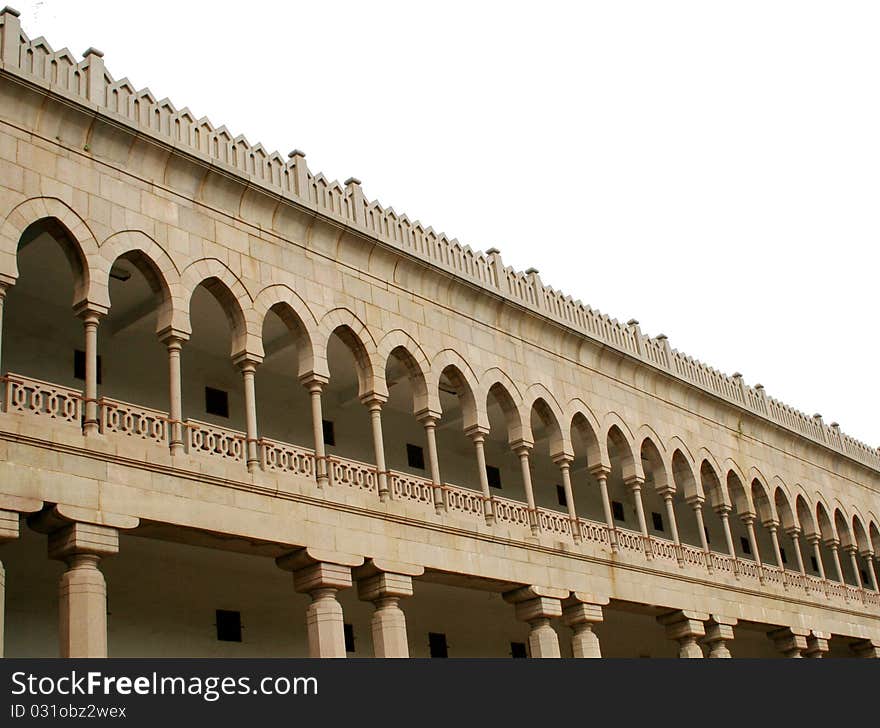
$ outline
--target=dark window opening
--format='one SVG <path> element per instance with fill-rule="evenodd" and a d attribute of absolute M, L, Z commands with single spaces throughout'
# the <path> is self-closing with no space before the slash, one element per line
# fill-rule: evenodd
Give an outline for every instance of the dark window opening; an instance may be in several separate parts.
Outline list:
<path fill-rule="evenodd" d="M 333 421 L 325 420 L 322 420 L 323 438 L 326 446 L 335 446 L 335 430 Z"/>
<path fill-rule="evenodd" d="M 780 547 L 780 554 L 783 565 L 788 563 L 787 559 L 787 556 L 784 548 Z"/>
<path fill-rule="evenodd" d="M 711 541 L 708 528 L 704 525 L 704 532 L 706 540 L 707 545 L 711 543 Z"/>
<path fill-rule="evenodd" d="M 511 642 L 510 644 L 511 658 L 527 658 L 527 654 L 526 645 L 524 642 Z"/>
<path fill-rule="evenodd" d="M 817 560 L 815 556 L 810 556 L 810 558 L 812 570 L 818 573 L 819 569 Z"/>
<path fill-rule="evenodd" d="M 862 581 L 863 586 L 868 586 L 870 585 L 870 581 L 867 573 L 864 569 L 860 569 L 860 570 Z"/>
<path fill-rule="evenodd" d="M 614 520 L 624 522 L 625 520 L 624 508 L 622 503 L 618 501 L 612 501 L 612 511 Z"/>
<path fill-rule="evenodd" d="M 229 413 L 228 392 L 227 391 L 205 386 L 205 410 L 207 414 L 225 418 L 229 418 Z"/>
<path fill-rule="evenodd" d="M 498 467 L 487 465 L 486 468 L 487 478 L 489 486 L 495 488 L 500 489 L 502 488 L 500 472 Z"/>
<path fill-rule="evenodd" d="M 658 531 L 664 531 L 663 519 L 661 514 L 656 512 L 652 512 L 652 520 L 654 529 Z"/>
<path fill-rule="evenodd" d="M 422 447 L 412 444 L 407 444 L 406 447 L 408 466 L 414 469 L 425 470 L 424 453 Z"/>
<path fill-rule="evenodd" d="M 75 350 L 74 355 L 74 378 L 78 380 L 85 380 L 86 376 L 86 367 L 85 352 L 81 350 Z M 96 359 L 97 366 L 96 379 L 99 386 L 102 382 L 102 365 L 101 356 L 97 354 Z"/>
<path fill-rule="evenodd" d="M 741 549 L 745 555 L 751 555 L 752 551 L 751 552 L 751 547 L 749 541 L 746 537 L 741 537 L 740 542 L 741 540 Z"/>
<path fill-rule="evenodd" d="M 222 610 L 218 609 L 216 612 L 216 619 L 217 641 L 223 641 L 242 642 L 242 636 L 241 615 L 239 611 L 227 610 Z"/>
<path fill-rule="evenodd" d="M 557 500 L 560 506 L 567 506 L 567 500 L 564 487 L 560 485 L 556 485 Z"/>
<path fill-rule="evenodd" d="M 448 658 L 448 648 L 445 634 L 429 632 L 428 635 L 429 641 L 430 657 L 435 658 Z"/>
<path fill-rule="evenodd" d="M 352 624 L 346 623 L 344 625 L 344 639 L 346 652 L 355 652 L 355 638 Z"/>

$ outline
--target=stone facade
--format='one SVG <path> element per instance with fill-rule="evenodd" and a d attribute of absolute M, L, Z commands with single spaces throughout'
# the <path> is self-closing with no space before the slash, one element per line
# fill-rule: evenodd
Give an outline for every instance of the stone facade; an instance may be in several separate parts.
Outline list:
<path fill-rule="evenodd" d="M 0 427 L 0 538 L 13 555 L 22 529 L 47 535 L 49 556 L 66 565 L 58 580 L 58 655 L 111 655 L 114 583 L 102 577 L 105 557 L 124 558 L 126 543 L 140 538 L 274 561 L 308 600 L 299 613 L 309 655 L 344 657 L 349 593 L 371 606 L 369 637 L 375 655 L 404 658 L 414 650 L 406 613 L 425 591 L 469 590 L 498 599 L 466 616 L 475 625 L 506 609 L 533 657 L 595 657 L 615 651 L 615 625 L 631 619 L 663 636 L 680 657 L 737 655 L 739 635 L 759 634 L 767 653 L 814 657 L 837 652 L 874 657 L 880 638 L 880 602 L 876 574 L 880 453 L 814 418 L 672 349 L 664 337 L 645 337 L 634 320 L 623 325 L 542 284 L 537 271 L 519 273 L 504 266 L 498 252 L 478 253 L 364 197 L 358 179 L 341 185 L 309 171 L 299 150 L 286 159 L 109 75 L 100 52 L 90 49 L 81 61 L 23 34 L 15 11 L 0 13 L 0 280 L 6 307 L 2 348 L 5 389 Z M 55 306 L 66 284 L 73 298 Z M 67 371 L 75 349 L 81 371 Z"/>

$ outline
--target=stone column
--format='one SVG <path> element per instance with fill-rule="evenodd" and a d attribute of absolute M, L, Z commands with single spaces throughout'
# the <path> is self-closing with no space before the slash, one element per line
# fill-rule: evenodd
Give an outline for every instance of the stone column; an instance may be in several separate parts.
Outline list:
<path fill-rule="evenodd" d="M 484 444 L 487 433 L 483 428 L 476 426 L 466 433 L 471 439 L 474 445 L 478 470 L 478 477 L 483 498 L 485 519 L 487 524 L 491 525 L 495 520 L 487 474 Z"/>
<path fill-rule="evenodd" d="M 774 551 L 774 558 L 779 569 L 784 572 L 784 568 L 778 536 L 778 531 L 779 523 L 773 520 L 769 520 L 763 524 L 766 527 L 770 534 L 772 546 Z"/>
<path fill-rule="evenodd" d="M 861 576 L 860 570 L 857 559 L 857 547 L 853 544 L 845 546 L 845 550 L 849 553 L 851 564 L 858 588 L 863 589 L 864 585 Z"/>
<path fill-rule="evenodd" d="M 751 514 L 744 514 L 740 517 L 747 529 L 748 537 L 750 545 L 755 561 L 760 569 L 763 565 L 761 559 L 754 526 L 755 516 Z"/>
<path fill-rule="evenodd" d="M 641 489 L 645 479 L 638 477 L 632 477 L 625 484 L 629 487 L 633 495 L 639 527 L 642 535 L 645 548 L 646 555 L 649 559 L 653 557 L 641 495 Z"/>
<path fill-rule="evenodd" d="M 377 559 L 374 559 L 354 571 L 358 582 L 358 593 L 360 599 L 373 602 L 375 610 L 371 623 L 371 628 L 375 657 L 400 658 L 409 657 L 405 615 L 399 605 L 399 599 L 413 595 L 412 576 L 421 576 L 424 572 L 423 567 Z"/>
<path fill-rule="evenodd" d="M 773 642 L 776 648 L 787 658 L 801 658 L 808 647 L 807 639 L 810 633 L 807 629 L 792 627 L 786 627 L 769 632 L 768 636 Z"/>
<path fill-rule="evenodd" d="M 812 630 L 807 637 L 807 649 L 803 651 L 802 656 L 808 658 L 822 658 L 828 651 L 828 641 L 831 637 L 830 633 Z"/>
<path fill-rule="evenodd" d="M 866 639 L 851 644 L 850 647 L 857 657 L 862 658 L 880 658 L 880 640 L 872 639 Z"/>
<path fill-rule="evenodd" d="M 373 393 L 362 401 L 368 408 L 370 413 L 374 452 L 377 470 L 378 492 L 381 502 L 387 501 L 389 489 L 388 484 L 388 476 L 385 458 L 381 418 L 381 407 L 387 399 Z"/>
<path fill-rule="evenodd" d="M 436 428 L 438 417 L 432 412 L 421 414 L 418 419 L 425 429 L 426 440 L 428 455 L 429 470 L 433 487 L 433 500 L 436 513 L 440 513 L 447 508 L 444 496 L 443 487 L 440 473 L 438 453 L 436 441 Z"/>
<path fill-rule="evenodd" d="M 581 541 L 581 535 L 574 500 L 571 482 L 570 473 L 571 464 L 574 459 L 570 456 L 562 454 L 553 459 L 559 467 L 570 521 L 573 540 L 577 542 Z"/>
<path fill-rule="evenodd" d="M 710 551 L 703 515 L 703 507 L 704 499 L 699 496 L 693 496 L 686 500 L 691 506 L 694 511 L 695 518 L 700 539 L 701 547 L 705 554 L 707 568 L 711 571 L 712 567 L 710 556 Z"/>
<path fill-rule="evenodd" d="M 563 610 L 562 615 L 563 622 L 572 629 L 572 654 L 574 658 L 601 658 L 601 653 L 599 639 L 593 631 L 593 625 L 603 622 L 603 614 L 602 607 L 610 602 L 608 598 L 575 592 L 562 603 Z"/>
<path fill-rule="evenodd" d="M 180 455 L 184 453 L 183 430 L 181 366 L 181 354 L 182 346 L 186 339 L 180 335 L 172 333 L 165 336 L 162 340 L 168 350 L 169 378 L 169 406 L 170 428 L 170 451 L 172 455 Z"/>
<path fill-rule="evenodd" d="M 85 378 L 84 401 L 85 406 L 83 431 L 85 435 L 97 435 L 99 431 L 97 400 L 97 340 L 98 324 L 101 317 L 107 311 L 87 304 L 77 311 L 78 316 L 82 319 L 84 325 L 85 343 Z"/>
<path fill-rule="evenodd" d="M 729 515 L 732 510 L 731 506 L 722 503 L 714 508 L 721 521 L 727 547 L 728 554 L 733 561 L 734 567 L 734 575 L 738 578 L 737 558 L 729 522 Z"/>
<path fill-rule="evenodd" d="M 0 372 L 2 372 L 2 341 L 3 319 L 5 299 L 9 287 L 6 282 L 0 281 Z M 2 639 L 0 639 L 0 657 L 2 657 Z M 1 633 L 0 637 L 2 637 Z"/>
<path fill-rule="evenodd" d="M 656 621 L 665 626 L 667 637 L 679 643 L 679 658 L 703 658 L 703 654 L 697 640 L 705 636 L 704 622 L 709 619 L 710 614 L 686 610 L 678 610 L 658 616 Z"/>
<path fill-rule="evenodd" d="M 675 516 L 673 498 L 675 492 L 667 488 L 661 493 L 664 500 L 667 518 L 669 522 L 675 548 L 676 557 L 680 566 L 684 566 L 681 550 L 681 545 Z"/>
<path fill-rule="evenodd" d="M 343 610 L 336 598 L 337 591 L 352 586 L 351 568 L 364 564 L 361 556 L 326 552 L 305 548 L 275 559 L 278 566 L 293 573 L 294 588 L 297 592 L 310 594 L 312 601 L 306 611 L 306 620 L 310 658 L 346 658 Z"/>
<path fill-rule="evenodd" d="M 807 539 L 813 547 L 814 557 L 815 557 L 820 577 L 824 581 L 826 578 L 823 561 L 821 556 L 820 543 L 820 538 L 819 534 L 808 534 Z"/>
<path fill-rule="evenodd" d="M 831 552 L 837 578 L 837 581 L 842 584 L 845 583 L 841 564 L 839 556 L 839 540 L 834 538 L 826 539 L 825 543 Z"/>
<path fill-rule="evenodd" d="M 867 573 L 870 581 L 870 586 L 875 592 L 880 591 L 878 588 L 876 573 L 873 562 L 873 553 L 869 550 L 865 550 L 860 553 L 865 560 Z"/>
<path fill-rule="evenodd" d="M 734 639 L 733 627 L 737 624 L 738 619 L 713 614 L 708 621 L 705 622 L 705 636 L 703 641 L 708 647 L 709 651 L 708 658 L 730 658 L 731 654 L 726 644 Z"/>
<path fill-rule="evenodd" d="M 614 554 L 618 551 L 618 547 L 616 533 L 616 529 L 607 486 L 607 478 L 610 472 L 607 468 L 600 465 L 591 468 L 591 472 L 597 480 L 599 487 L 602 501 L 606 524 L 608 530 L 611 549 Z"/>
<path fill-rule="evenodd" d="M 527 503 L 532 534 L 537 535 L 538 531 L 538 522 L 530 469 L 529 455 L 532 445 L 521 441 L 513 447 L 515 454 L 519 457 L 523 482 Z"/>
<path fill-rule="evenodd" d="M 550 619 L 562 616 L 562 599 L 568 596 L 567 590 L 536 586 L 525 586 L 503 594 L 504 599 L 515 606 L 516 619 L 527 622 L 530 627 L 529 639 L 530 657 L 535 658 L 559 658 L 561 654 L 557 635 L 550 623 Z"/>
<path fill-rule="evenodd" d="M 802 554 L 800 542 L 800 529 L 795 526 L 786 527 L 786 534 L 790 537 L 793 544 L 798 569 L 801 575 L 805 575 L 805 567 Z"/>
<path fill-rule="evenodd" d="M 61 657 L 107 657 L 107 598 L 106 583 L 98 565 L 101 558 L 119 553 L 118 529 L 93 524 L 74 522 L 49 534 L 48 550 L 50 558 L 66 561 L 68 569 L 61 577 L 59 592 L 59 632 Z"/>
<path fill-rule="evenodd" d="M 4 510 L 0 510 L 0 545 L 9 541 L 16 540 L 19 536 L 19 513 L 15 511 Z M 2 561 L 0 561 L 0 658 L 4 657 L 5 613 L 5 570 Z M 2 329 L 2 322 L 0 322 L 0 329 Z"/>
<path fill-rule="evenodd" d="M 236 362 L 242 374 L 244 391 L 246 430 L 246 460 L 248 472 L 253 473 L 259 469 L 257 412 L 256 407 L 255 376 L 256 366 L 261 362 L 246 356 Z"/>
<path fill-rule="evenodd" d="M 328 383 L 328 378 L 314 373 L 310 373 L 301 379 L 301 383 L 308 389 L 310 396 L 313 437 L 315 453 L 315 470 L 317 486 L 321 488 L 326 487 L 329 483 L 328 468 L 323 429 L 322 400 L 322 393 L 324 386 Z"/>

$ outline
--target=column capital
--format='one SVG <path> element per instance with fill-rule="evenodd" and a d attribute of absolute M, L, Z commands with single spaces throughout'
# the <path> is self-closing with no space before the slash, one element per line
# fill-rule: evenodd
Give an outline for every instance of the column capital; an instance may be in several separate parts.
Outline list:
<path fill-rule="evenodd" d="M 289 552 L 276 558 L 276 565 L 281 569 L 293 572 L 299 571 L 311 566 L 324 564 L 342 566 L 350 569 L 364 565 L 364 557 L 343 552 L 338 552 L 310 547 L 306 547 Z"/>
<path fill-rule="evenodd" d="M 382 406 L 386 403 L 388 398 L 387 395 L 381 394 L 374 391 L 371 391 L 359 397 L 361 402 L 372 411 L 375 410 L 380 410 Z"/>
<path fill-rule="evenodd" d="M 605 465 L 600 463 L 589 467 L 589 472 L 595 479 L 603 478 L 607 479 L 611 472 L 611 468 Z"/>
<path fill-rule="evenodd" d="M 870 549 L 863 549 L 858 552 L 860 556 L 861 556 L 865 559 L 869 560 L 874 558 L 874 552 Z"/>
<path fill-rule="evenodd" d="M 561 468 L 565 467 L 570 468 L 574 460 L 574 455 L 565 452 L 554 455 L 552 459 L 554 463 Z"/>
<path fill-rule="evenodd" d="M 20 535 L 20 514 L 16 511 L 0 510 L 0 544 L 10 541 L 18 539 Z"/>
<path fill-rule="evenodd" d="M 253 372 L 263 362 L 263 357 L 246 352 L 242 352 L 233 357 L 233 363 L 240 371 L 244 372 L 249 371 Z"/>
<path fill-rule="evenodd" d="M 864 658 L 880 658 L 880 640 L 874 639 L 867 639 L 855 642 L 850 645 L 851 650 L 855 653 L 857 657 Z"/>
<path fill-rule="evenodd" d="M 726 503 L 720 503 L 713 506 L 713 510 L 721 517 L 726 517 L 731 513 L 733 509 L 731 505 Z"/>
<path fill-rule="evenodd" d="M 530 454 L 530 453 L 534 446 L 534 442 L 524 439 L 519 439 L 510 443 L 511 450 L 519 457 Z"/>
<path fill-rule="evenodd" d="M 569 597 L 570 592 L 564 589 L 534 585 L 527 585 L 518 587 L 512 590 L 503 593 L 504 600 L 511 604 L 515 604 L 539 598 L 545 598 L 560 601 Z"/>
<path fill-rule="evenodd" d="M 695 495 L 686 496 L 684 500 L 689 505 L 695 510 L 702 508 L 706 500 L 704 496 L 697 494 L 693 494 Z"/>
<path fill-rule="evenodd" d="M 442 413 L 429 409 L 424 409 L 415 414 L 416 421 L 425 426 L 436 426 L 442 416 Z"/>
<path fill-rule="evenodd" d="M 575 592 L 562 602 L 562 617 L 565 624 L 570 627 L 584 623 L 599 623 L 603 621 L 603 607 L 609 603 L 609 598 Z"/>
<path fill-rule="evenodd" d="M 803 652 L 807 649 L 807 638 L 810 633 L 807 629 L 796 627 L 785 627 L 768 632 L 768 636 L 773 642 L 777 649 L 788 657 L 801 657 Z"/>
<path fill-rule="evenodd" d="M 179 348 L 190 339 L 190 332 L 172 327 L 167 327 L 158 333 L 157 336 L 160 342 L 169 348 Z"/>
<path fill-rule="evenodd" d="M 680 647 L 679 652 L 679 658 L 703 658 L 703 653 L 696 641 L 705 636 L 705 623 L 709 618 L 709 614 L 687 610 L 678 610 L 657 616 L 657 622 L 666 627 L 666 634 L 669 639 L 677 641 Z"/>
<path fill-rule="evenodd" d="M 799 538 L 802 532 L 800 527 L 796 525 L 791 525 L 784 528 L 784 533 L 793 539 Z"/>
<path fill-rule="evenodd" d="M 548 597 L 536 597 L 531 599 L 514 603 L 516 618 L 522 621 L 529 622 L 540 620 L 550 619 L 562 616 L 563 611 L 560 599 Z"/>
<path fill-rule="evenodd" d="M 323 374 L 311 371 L 300 376 L 299 381 L 304 387 L 310 391 L 316 391 L 321 392 L 325 386 L 329 383 L 329 377 Z"/>
<path fill-rule="evenodd" d="M 817 658 L 822 657 L 829 650 L 828 642 L 831 636 L 831 633 L 816 630 L 812 630 L 807 638 L 807 648 L 803 653 L 804 657 Z"/>
<path fill-rule="evenodd" d="M 89 555 L 103 557 L 114 555 L 119 552 L 118 529 L 86 523 L 73 523 L 49 533 L 48 552 L 50 558 L 65 561 L 75 556 L 82 555 Z"/>
<path fill-rule="evenodd" d="M 370 601 L 391 597 L 403 597 L 412 596 L 413 592 L 412 578 L 424 574 L 424 568 L 410 564 L 379 559 L 372 559 L 354 570 L 354 576 L 357 580 L 359 599 Z"/>
<path fill-rule="evenodd" d="M 490 428 L 480 425 L 474 425 L 464 430 L 464 434 L 472 440 L 473 442 L 484 441 L 490 432 Z"/>
<path fill-rule="evenodd" d="M 74 314 L 86 323 L 91 322 L 96 323 L 109 312 L 109 307 L 105 305 L 88 301 L 81 301 L 74 306 Z"/>

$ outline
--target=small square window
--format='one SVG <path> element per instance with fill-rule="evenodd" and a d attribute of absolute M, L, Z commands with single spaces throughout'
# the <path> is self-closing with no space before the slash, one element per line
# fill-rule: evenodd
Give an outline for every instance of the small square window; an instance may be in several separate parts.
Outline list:
<path fill-rule="evenodd" d="M 742 550 L 745 555 L 751 555 L 752 551 L 751 552 L 751 547 L 749 541 L 746 537 L 741 537 L 740 541 Z"/>
<path fill-rule="evenodd" d="M 355 652 L 355 638 L 352 624 L 344 623 L 344 633 L 345 651 L 351 653 Z"/>
<path fill-rule="evenodd" d="M 787 559 L 787 556 L 784 548 L 780 547 L 780 554 L 783 565 L 788 563 Z"/>
<path fill-rule="evenodd" d="M 239 611 L 223 610 L 216 610 L 216 619 L 217 641 L 223 641 L 242 642 L 242 635 L 241 616 Z"/>
<path fill-rule="evenodd" d="M 85 352 L 81 350 L 75 350 L 74 355 L 74 378 L 80 380 L 84 381 L 86 377 L 86 367 Z M 97 354 L 96 359 L 97 367 L 96 380 L 99 385 L 102 383 L 102 367 L 101 356 Z"/>
<path fill-rule="evenodd" d="M 425 470 L 424 453 L 422 447 L 412 444 L 407 444 L 406 447 L 408 466 L 414 469 Z"/>
<path fill-rule="evenodd" d="M 500 489 L 502 488 L 500 472 L 498 467 L 487 465 L 486 468 L 487 478 L 489 486 L 495 488 Z"/>
<path fill-rule="evenodd" d="M 448 658 L 448 648 L 445 634 L 428 632 L 430 657 L 435 658 Z"/>
<path fill-rule="evenodd" d="M 661 514 L 656 512 L 652 512 L 652 518 L 653 528 L 658 531 L 664 531 L 663 519 Z"/>
<path fill-rule="evenodd" d="M 335 446 L 335 430 L 333 421 L 324 419 L 322 422 L 324 444 L 327 446 Z"/>
<path fill-rule="evenodd" d="M 818 563 L 815 556 L 810 556 L 810 560 L 812 569 L 813 571 L 818 573 L 819 572 Z"/>
<path fill-rule="evenodd" d="M 561 506 L 567 506 L 567 500 L 564 487 L 560 485 L 556 485 L 556 489 L 558 504 Z"/>
<path fill-rule="evenodd" d="M 207 414 L 225 418 L 229 418 L 229 413 L 228 392 L 227 391 L 205 386 L 205 410 Z"/>
<path fill-rule="evenodd" d="M 612 511 L 614 520 L 618 521 L 625 522 L 625 517 L 623 504 L 618 501 L 612 501 Z"/>
<path fill-rule="evenodd" d="M 527 658 L 527 654 L 526 643 L 522 642 L 511 642 L 510 644 L 511 658 Z"/>

